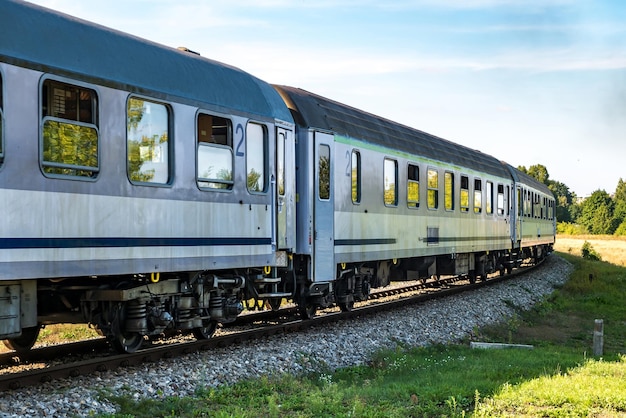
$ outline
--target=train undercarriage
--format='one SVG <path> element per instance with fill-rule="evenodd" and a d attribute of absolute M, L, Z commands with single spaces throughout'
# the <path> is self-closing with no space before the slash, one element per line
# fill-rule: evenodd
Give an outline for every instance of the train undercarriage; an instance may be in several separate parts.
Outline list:
<path fill-rule="evenodd" d="M 303 318 L 312 318 L 318 309 L 337 305 L 344 311 L 350 311 L 356 302 L 367 300 L 371 289 L 387 286 L 391 281 L 424 280 L 446 275 L 467 277 L 469 281 L 486 280 L 488 274 L 510 272 L 528 258 L 537 263 L 551 251 L 550 245 L 539 245 L 518 251 L 497 251 L 376 261 L 337 265 L 336 280 L 309 282 L 306 269 L 310 264 L 306 258 L 295 258 L 288 268 L 278 269 L 269 267 L 236 271 L 197 272 L 186 274 L 152 274 L 121 277 L 42 280 L 37 284 L 37 326 L 21 328 L 21 335 L 4 340 L 6 346 L 19 352 L 27 352 L 34 344 L 42 326 L 59 323 L 88 323 L 109 340 L 118 352 L 133 352 L 140 348 L 146 337 L 156 337 L 171 332 L 184 332 L 193 334 L 198 340 L 212 337 L 219 323 L 233 322 L 244 309 L 268 307 L 276 311 L 285 299 L 296 303 Z"/>

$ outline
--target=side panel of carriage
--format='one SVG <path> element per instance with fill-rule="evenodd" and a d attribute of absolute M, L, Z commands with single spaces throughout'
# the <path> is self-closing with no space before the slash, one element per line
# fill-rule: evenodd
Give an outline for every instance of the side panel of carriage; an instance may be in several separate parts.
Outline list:
<path fill-rule="evenodd" d="M 382 261 L 388 264 L 381 266 L 406 264 L 402 269 L 411 271 L 413 276 L 420 274 L 465 274 L 474 269 L 474 255 L 486 255 L 493 252 L 510 250 L 509 224 L 511 187 L 509 178 L 481 172 L 377 146 L 358 140 L 337 136 L 335 147 L 336 160 L 334 165 L 335 203 L 335 263 L 356 264 L 368 261 Z"/>

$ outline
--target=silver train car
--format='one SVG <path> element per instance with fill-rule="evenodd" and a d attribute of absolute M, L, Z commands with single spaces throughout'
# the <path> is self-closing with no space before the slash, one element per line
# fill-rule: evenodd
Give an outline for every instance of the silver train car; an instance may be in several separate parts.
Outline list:
<path fill-rule="evenodd" d="M 191 330 L 201 338 L 210 336 L 218 322 L 232 321 L 242 309 L 242 289 L 279 298 L 288 295 L 272 290 L 276 282 L 275 266 L 286 267 L 295 237 L 295 214 L 291 206 L 296 192 L 292 166 L 276 166 L 276 153 L 285 161 L 294 161 L 293 119 L 278 94 L 270 85 L 238 69 L 200 57 L 189 51 L 167 48 L 19 1 L 3 1 L 0 8 L 0 103 L 1 114 L 0 171 L 0 277 L 3 291 L 0 300 L 0 338 L 19 351 L 32 345 L 41 325 L 59 322 L 91 322 L 122 351 L 136 351 L 144 337 L 170 328 Z"/>
<path fill-rule="evenodd" d="M 30 350 L 42 326 L 62 322 L 91 323 L 122 353 L 138 350 L 145 338 L 173 330 L 191 332 L 198 338 L 210 338 L 219 323 L 234 321 L 246 301 L 263 302 L 276 309 L 284 299 L 296 301 L 304 317 L 311 317 L 318 308 L 337 304 L 345 311 L 368 296 L 370 288 L 384 286 L 393 280 L 421 279 L 443 275 L 463 275 L 475 280 L 497 270 L 510 270 L 527 258 L 540 259 L 550 252 L 555 238 L 554 198 L 547 187 L 495 158 L 296 88 L 270 85 L 238 69 L 202 57 L 188 50 L 165 47 L 20 1 L 9 0 L 0 5 L 0 259 L 0 339 L 16 351 Z"/>
<path fill-rule="evenodd" d="M 355 301 L 365 299 L 371 287 L 384 286 L 393 280 L 421 279 L 443 275 L 468 276 L 471 282 L 497 271 L 509 271 L 528 257 L 538 261 L 551 251 L 555 238 L 555 201 L 550 189 L 529 176 L 491 156 L 293 87 L 275 85 L 296 120 L 297 192 L 299 197 L 296 210 L 297 228 L 298 276 L 306 278 L 308 286 L 301 286 L 303 315 L 311 316 L 317 307 L 337 303 L 345 310 L 349 310 Z"/>

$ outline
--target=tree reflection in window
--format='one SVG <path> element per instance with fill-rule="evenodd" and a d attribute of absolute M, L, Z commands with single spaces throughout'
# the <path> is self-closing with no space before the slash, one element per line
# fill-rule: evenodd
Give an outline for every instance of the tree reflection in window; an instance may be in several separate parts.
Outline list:
<path fill-rule="evenodd" d="M 410 164 L 408 165 L 407 184 L 407 204 L 409 208 L 419 208 L 419 167 L 416 165 Z"/>
<path fill-rule="evenodd" d="M 255 123 L 250 123 L 247 125 L 246 138 L 246 154 L 247 176 L 247 187 L 250 192 L 265 192 L 267 183 L 265 166 L 266 162 L 266 147 L 265 130 L 263 126 Z"/>
<path fill-rule="evenodd" d="M 201 142 L 198 147 L 198 183 L 199 187 L 203 187 L 226 190 L 231 190 L 233 186 L 232 165 L 232 150 L 227 147 L 215 145 L 209 145 Z"/>
<path fill-rule="evenodd" d="M 461 212 L 469 212 L 469 178 L 466 176 L 461 176 L 460 193 L 460 206 Z"/>
<path fill-rule="evenodd" d="M 474 182 L 474 212 L 478 214 L 482 212 L 482 183 L 481 179 L 475 179 Z"/>
<path fill-rule="evenodd" d="M 438 171 L 435 169 L 428 169 L 427 175 L 428 189 L 427 204 L 429 209 L 437 209 L 439 201 L 438 196 L 439 191 L 438 188 Z"/>
<path fill-rule="evenodd" d="M 284 132 L 279 132 L 277 138 L 277 163 L 277 181 L 278 193 L 281 197 L 285 195 L 285 146 L 286 138 Z"/>
<path fill-rule="evenodd" d="M 454 174 L 450 172 L 444 172 L 444 206 L 445 210 L 450 211 L 454 210 Z"/>
<path fill-rule="evenodd" d="M 384 162 L 384 204 L 388 206 L 397 206 L 397 161 L 388 159 L 385 159 Z"/>
<path fill-rule="evenodd" d="M 95 177 L 98 171 L 97 97 L 94 90 L 52 80 L 45 80 L 42 87 L 42 111 L 43 123 L 41 148 L 42 152 L 42 168 L 45 174 L 85 177 Z"/>
<path fill-rule="evenodd" d="M 142 183 L 149 183 L 168 184 L 170 175 L 169 152 L 169 113 L 165 105 L 137 98 L 130 98 L 128 102 L 127 115 L 127 154 L 128 174 L 131 181 Z"/>
<path fill-rule="evenodd" d="M 320 144 L 318 151 L 318 195 L 320 199 L 325 200 L 330 199 L 330 147 L 324 144 Z"/>
<path fill-rule="evenodd" d="M 361 199 L 361 163 L 360 152 L 356 150 L 353 150 L 351 156 L 351 195 L 353 203 L 360 203 Z"/>

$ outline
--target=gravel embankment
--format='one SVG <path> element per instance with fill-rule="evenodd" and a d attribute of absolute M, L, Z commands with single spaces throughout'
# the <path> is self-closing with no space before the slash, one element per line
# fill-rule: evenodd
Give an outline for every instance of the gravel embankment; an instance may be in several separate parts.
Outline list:
<path fill-rule="evenodd" d="M 136 399 L 192 395 L 198 385 L 218 385 L 231 383 L 240 379 L 275 373 L 297 373 L 313 370 L 325 370 L 366 363 L 374 351 L 395 347 L 398 343 L 417 346 L 457 341 L 471 334 L 474 328 L 499 321 L 513 315 L 515 308 L 528 309 L 556 287 L 566 281 L 572 269 L 568 262 L 553 254 L 538 271 L 529 273 L 511 282 L 487 287 L 477 291 L 363 318 L 357 321 L 345 321 L 322 328 L 316 328 L 293 334 L 275 336 L 268 340 L 248 342 L 238 345 L 145 365 L 101 373 L 95 376 L 52 382 L 43 387 L 29 388 L 0 394 L 0 417 L 58 417 L 87 416 L 97 413 L 115 412 L 115 406 L 101 400 L 100 396 L 103 392 L 129 396 Z"/>

